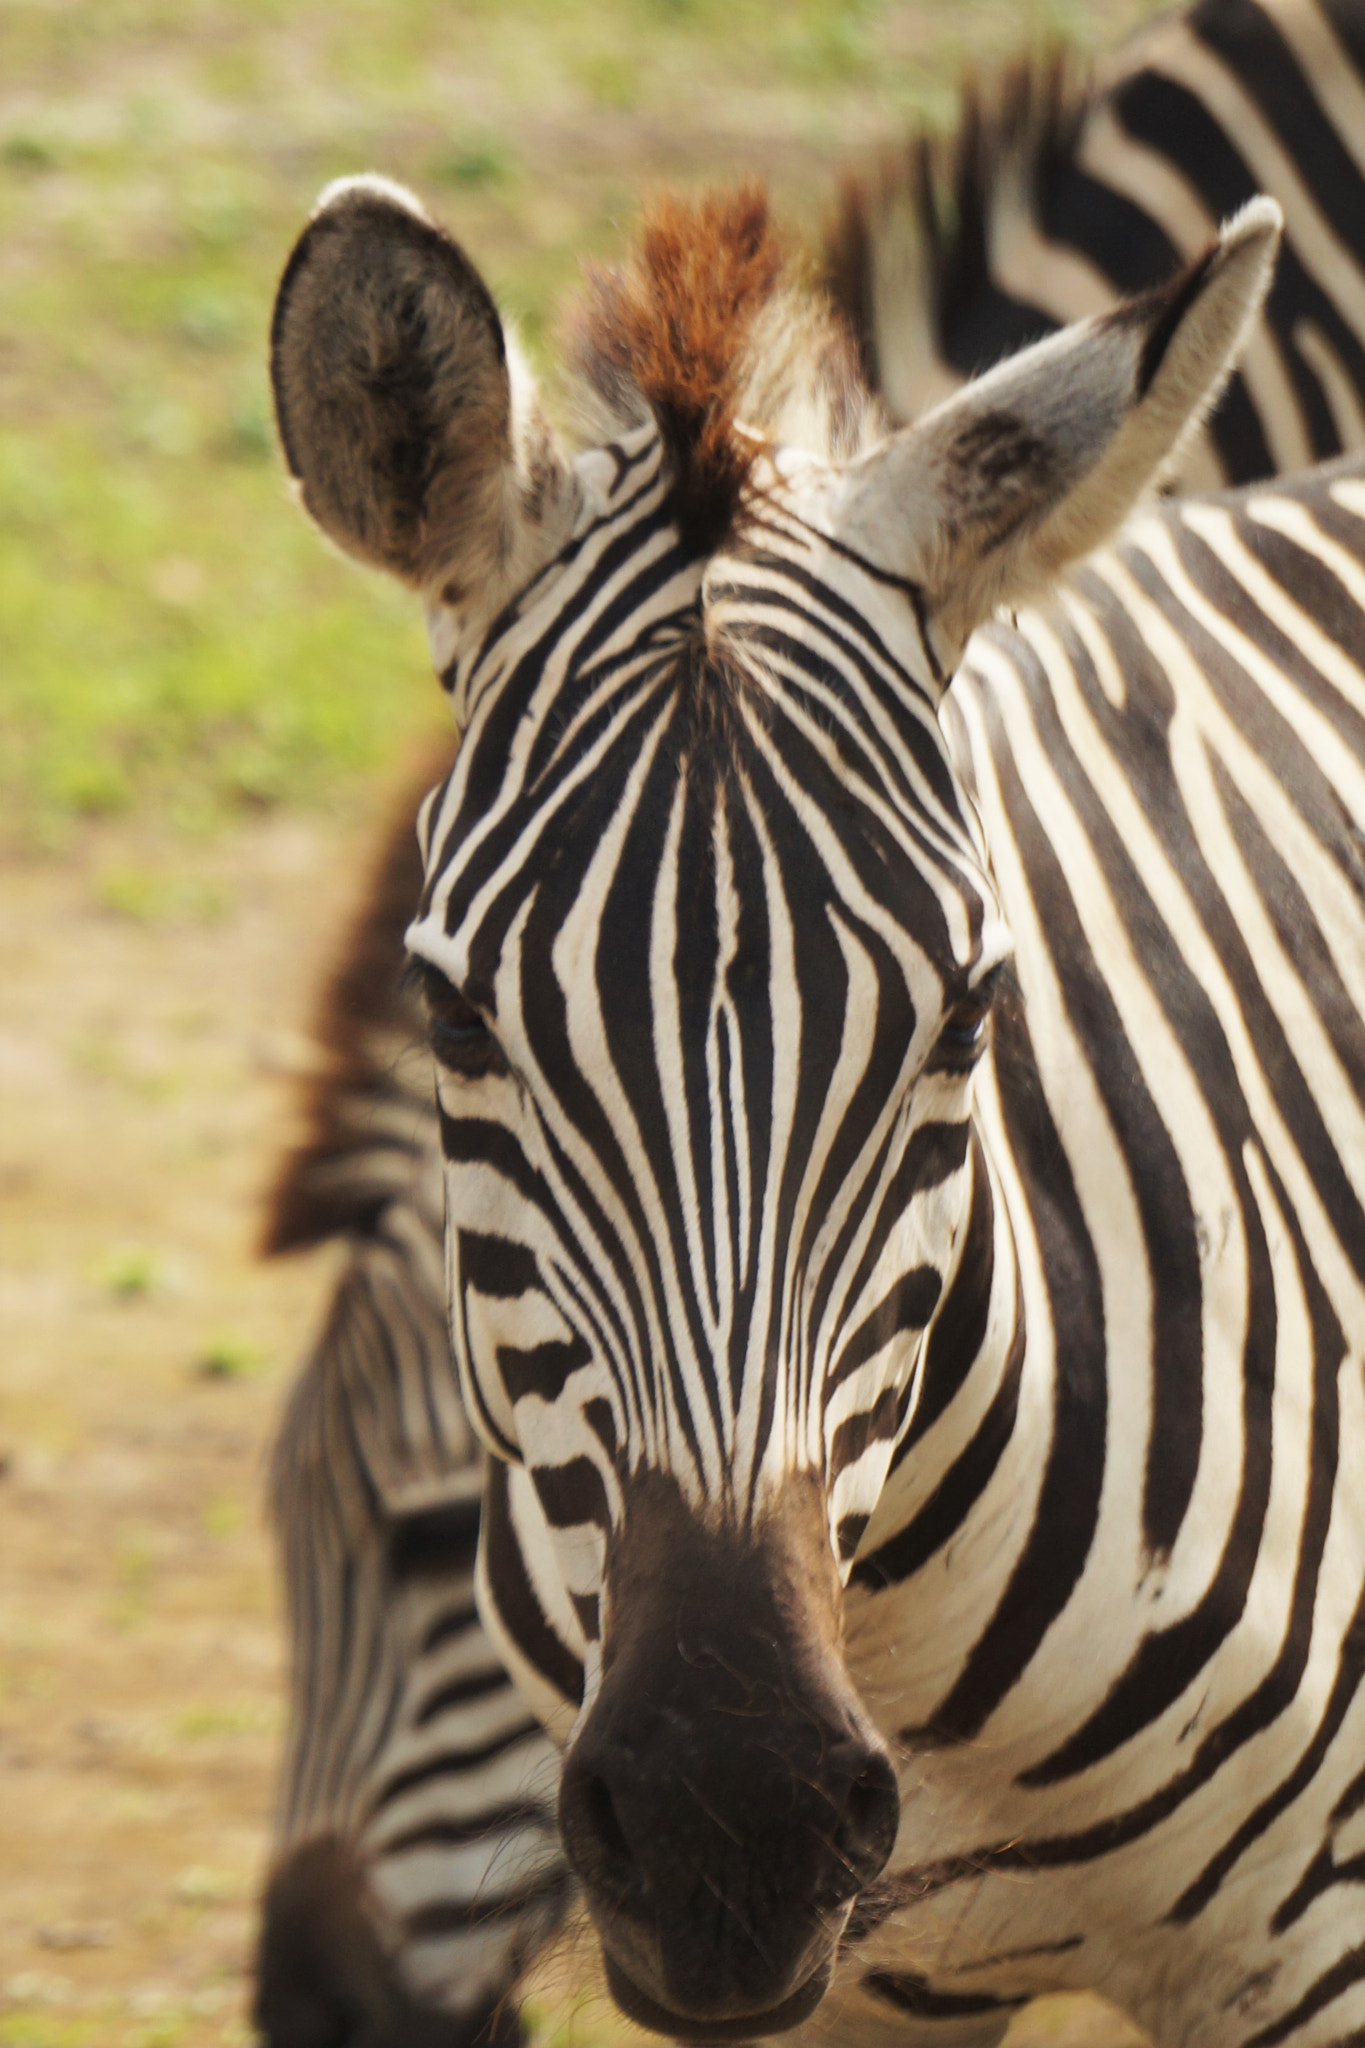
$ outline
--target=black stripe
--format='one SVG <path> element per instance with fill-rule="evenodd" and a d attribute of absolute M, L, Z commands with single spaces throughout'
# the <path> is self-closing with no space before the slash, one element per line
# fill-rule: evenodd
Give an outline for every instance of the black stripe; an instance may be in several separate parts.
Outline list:
<path fill-rule="evenodd" d="M 1012 1078 L 1037 1068 L 1025 1046 L 1013 1042 L 1025 1029 L 1008 1009 L 995 1020 L 1008 1142 L 1026 1187 L 1047 1195 L 1032 1205 L 1058 1344 L 1051 1435 L 1032 1525 L 995 1613 L 975 1643 L 956 1682 L 929 1718 L 939 1740 L 962 1741 L 974 1737 L 1021 1675 L 1080 1579 L 1095 1529 L 1106 1463 L 1107 1384 L 1103 1302 L 1097 1264 L 1065 1152 L 1040 1087 L 1018 1089 Z M 1072 931 L 1075 915 L 1047 838 L 1037 825 L 1011 764 L 998 765 L 1016 837 L 1040 897 L 1050 942 L 1074 959 L 1087 957 Z"/>
<path fill-rule="evenodd" d="M 1020 1329 L 993 1399 L 967 1444 L 946 1471 L 926 1503 L 904 1528 L 854 1564 L 850 1581 L 877 1590 L 910 1577 L 934 1555 L 960 1527 L 987 1486 L 1012 1435 L 1017 1417 L 1024 1348 Z M 903 1732 L 902 1739 L 920 1744 L 926 1734 L 923 1729 Z"/>
<path fill-rule="evenodd" d="M 440 1777 L 460 1775 L 473 1771 L 532 1738 L 543 1739 L 543 1729 L 538 1721 L 528 1717 L 498 1735 L 472 1747 L 445 1749 L 385 1781 L 372 1804 L 372 1814 L 376 1815 L 405 1794 Z"/>
<path fill-rule="evenodd" d="M 455 1708 L 500 1692 L 515 1698 L 515 1690 L 505 1670 L 500 1666 L 457 1678 L 441 1686 L 426 1699 L 414 1716 L 412 1725 L 416 1728 L 425 1727 L 433 1720 Z"/>
<path fill-rule="evenodd" d="M 530 1829 L 542 1835 L 553 1834 L 555 1826 L 554 1815 L 549 1809 L 531 1802 L 519 1801 L 477 1811 L 463 1819 L 444 1817 L 422 1822 L 384 1842 L 381 1853 L 385 1860 L 429 1848 L 453 1849 Z"/>
<path fill-rule="evenodd" d="M 409 1941 L 427 1940 L 520 1917 L 545 1901 L 566 1897 L 572 1882 L 566 1867 L 558 1864 L 509 1893 L 500 1896 L 487 1888 L 468 1901 L 439 1900 L 403 1915 L 402 1932 Z"/>
<path fill-rule="evenodd" d="M 477 1607 L 470 1601 L 459 1605 L 441 1616 L 430 1625 L 421 1642 L 420 1654 L 425 1655 L 474 1627 L 480 1626 Z"/>
<path fill-rule="evenodd" d="M 971 1202 L 957 1268 L 929 1332 L 915 1410 L 905 1436 L 898 1445 L 891 1464 L 894 1471 L 942 1415 L 960 1389 L 985 1343 L 994 1280 L 995 1238 L 994 1204 L 978 1136 L 971 1134 L 973 1165 Z"/>
<path fill-rule="evenodd" d="M 389 1538 L 388 1567 L 390 1578 L 399 1583 L 411 1577 L 452 1574 L 472 1567 L 478 1539 L 481 1503 L 477 1497 L 465 1502 L 450 1503 L 401 1516 L 394 1525 Z"/>
<path fill-rule="evenodd" d="M 1291 2009 L 1276 2022 L 1247 2037 L 1243 2048 L 1276 2048 L 1307 2022 L 1351 1989 L 1365 1981 L 1365 1942 L 1341 1956 L 1333 1966 L 1325 1971 Z M 1347 2048 L 1360 2041 L 1361 2035 L 1358 2029 L 1333 2048 Z"/>
<path fill-rule="evenodd" d="M 572 1374 L 591 1361 L 592 1355 L 589 1345 L 580 1337 L 575 1336 L 567 1341 L 548 1341 L 532 1348 L 498 1346 L 496 1355 L 498 1368 L 510 1404 L 531 1395 L 551 1404 L 559 1398 Z"/>
<path fill-rule="evenodd" d="M 583 1690 L 583 1667 L 550 1625 L 530 1581 L 511 1517 L 508 1470 L 495 1460 L 490 1465 L 485 1502 L 482 1560 L 491 1596 L 505 1627 L 529 1662 L 565 1700 L 581 1705 Z"/>
<path fill-rule="evenodd" d="M 611 1516 L 605 1486 L 596 1464 L 583 1455 L 560 1465 L 532 1467 L 531 1476 L 547 1520 L 552 1528 L 570 1528 L 594 1523 L 607 1532 L 611 1527 Z"/>
<path fill-rule="evenodd" d="M 1003 1998 L 990 1993 L 943 1993 L 934 1991 L 926 1978 L 912 1974 L 875 1970 L 866 1973 L 862 1980 L 864 1988 L 902 2013 L 929 2020 L 948 2020 L 1015 2010 L 1029 2002 L 1029 1994 Z"/>

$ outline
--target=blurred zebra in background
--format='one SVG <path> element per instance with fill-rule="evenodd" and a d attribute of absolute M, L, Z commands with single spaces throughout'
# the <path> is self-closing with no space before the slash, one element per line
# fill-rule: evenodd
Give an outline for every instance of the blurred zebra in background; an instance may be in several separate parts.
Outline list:
<path fill-rule="evenodd" d="M 960 127 L 950 137 L 918 136 L 886 157 L 873 175 L 852 174 L 826 252 L 827 281 L 859 335 L 865 373 L 897 419 L 911 419 L 976 373 L 1046 332 L 1154 285 L 1205 246 L 1221 222 L 1259 191 L 1276 197 L 1286 220 L 1281 254 L 1268 305 L 1211 423 L 1183 453 L 1178 476 L 1184 489 L 1213 488 L 1283 473 L 1365 445 L 1365 4 L 1360 0 L 1198 0 L 1194 7 L 1159 18 L 1092 73 L 1066 53 L 1023 60 L 997 77 L 968 85 Z"/>
<path fill-rule="evenodd" d="M 288 1739 L 262 1950 L 262 2020 L 271 2044 L 390 2043 L 425 2048 L 473 2038 L 492 2044 L 517 2037 L 516 2012 L 503 1995 L 561 1918 L 569 1889 L 555 1822 L 556 1751 L 518 1694 L 478 1619 L 474 1583 L 485 1461 L 466 1420 L 449 1346 L 443 1262 L 441 1160 L 423 1007 L 403 973 L 403 932 L 422 883 L 413 819 L 419 800 L 450 762 L 443 740 L 398 803 L 365 899 L 319 1007 L 314 1034 L 325 1058 L 309 1088 L 304 1141 L 283 1163 L 270 1202 L 263 1248 L 275 1255 L 338 1239 L 347 1249 L 322 1328 L 294 1389 L 275 1450 L 271 1494 L 282 1559 L 292 1669 Z"/>
<path fill-rule="evenodd" d="M 403 932 L 421 882 L 407 799 L 370 908 L 337 973 L 323 1036 L 334 1059 L 315 1095 L 313 1137 L 280 1180 L 270 1248 L 348 1236 L 350 1261 L 281 1440 L 276 1491 L 296 1666 L 279 1866 L 267 1905 L 262 2007 L 272 2045 L 297 2038 L 275 2014 L 309 1953 L 314 1985 L 307 2008 L 392 2014 L 393 2039 L 460 2040 L 489 2025 L 499 1997 L 562 1910 L 569 1886 L 554 1833 L 553 1756 L 505 1688 L 467 1597 L 477 1524 L 477 1455 L 446 1406 L 452 1385 L 440 1252 L 439 1142 L 418 1005 L 399 989 Z M 1144 34 L 1085 88 L 1060 60 L 1018 68 L 995 88 L 973 87 L 953 142 L 919 142 L 870 176 L 850 179 L 826 254 L 827 279 L 859 339 L 865 369 L 897 418 L 907 418 L 1022 340 L 1166 275 L 1244 195 L 1270 189 L 1289 217 L 1279 279 L 1231 394 L 1181 469 L 1186 480 L 1241 479 L 1365 441 L 1365 320 L 1356 301 L 1364 213 L 1353 108 L 1365 105 L 1355 53 L 1365 50 L 1365 5 L 1205 3 Z M 1119 674 L 1138 642 L 1119 608 L 1108 658 Z M 481 1818 L 503 1828 L 495 1857 L 451 1853 L 477 1836 Z M 455 1644 L 456 1677 L 422 1646 Z"/>

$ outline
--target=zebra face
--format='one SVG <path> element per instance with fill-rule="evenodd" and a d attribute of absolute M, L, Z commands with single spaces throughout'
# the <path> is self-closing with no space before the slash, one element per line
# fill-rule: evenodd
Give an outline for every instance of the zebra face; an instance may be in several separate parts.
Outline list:
<path fill-rule="evenodd" d="M 825 476 L 798 494 L 767 478 L 763 532 L 699 566 L 678 539 L 659 436 L 647 428 L 619 451 L 602 497 L 588 491 L 577 547 L 451 679 L 466 719 L 458 765 L 426 816 L 427 895 L 409 940 L 424 969 L 445 1124 L 452 1329 L 468 1400 L 494 1450 L 530 1473 L 590 1662 L 608 1546 L 632 1472 L 669 1472 L 687 1500 L 744 1524 L 797 1472 L 819 1476 L 834 1548 L 850 1558 L 912 1398 L 915 1360 L 955 1250 L 963 1206 L 971 1073 L 988 1040 L 989 988 L 1007 943 L 925 686 L 895 653 L 916 632 L 908 601 L 836 556 L 811 521 Z"/>
<path fill-rule="evenodd" d="M 447 1159 L 447 1240 L 453 1339 L 470 1408 L 498 1453 L 525 1476 L 518 1534 L 567 1597 L 561 1630 L 585 1672 L 585 1716 L 561 1788 L 561 1830 L 603 1930 L 618 1998 L 641 2020 L 791 2024 L 819 1996 L 852 1899 L 891 1853 L 898 1811 L 894 1775 L 838 1657 L 838 1563 L 849 1562 L 913 1400 L 916 1359 L 955 1252 L 965 1202 L 971 1074 L 988 1040 L 989 992 L 1005 936 L 950 773 L 929 692 L 888 650 L 907 639 L 904 598 L 851 578 L 813 524 L 828 477 L 766 478 L 763 542 L 698 566 L 676 535 L 659 435 L 647 430 L 621 449 L 602 499 L 585 484 L 581 545 L 452 680 L 467 721 L 457 767 L 425 818 L 428 892 L 409 939 L 425 968 Z M 646 1907 L 668 1889 L 620 1840 L 677 1847 L 694 1802 L 676 1800 L 678 1743 L 693 1751 L 687 1775 L 791 1894 L 749 1893 L 740 1867 L 712 1875 L 760 1933 L 708 1955 L 690 1887 L 673 1913 Z M 733 1686 L 767 1703 L 737 1744 Z M 697 2011 L 697 1985 L 711 1981 L 718 2010 Z"/>
<path fill-rule="evenodd" d="M 886 438 L 830 318 L 786 293 L 759 200 L 664 210 L 631 271 L 597 282 L 577 354 L 601 440 L 574 464 L 557 451 L 482 283 L 407 197 L 364 180 L 327 195 L 286 270 L 274 321 L 274 373 L 282 439 L 311 511 L 348 546 L 425 591 L 438 663 L 464 734 L 455 767 L 422 819 L 427 885 L 408 940 L 424 976 L 440 1078 L 452 1338 L 470 1411 L 495 1456 L 481 1539 L 480 1605 L 517 1678 L 567 1739 L 560 1822 L 623 2005 L 650 2026 L 691 2039 L 749 2038 L 794 2025 L 818 2004 L 855 1897 L 885 1865 L 897 1830 L 895 1775 L 843 1664 L 840 1585 L 914 1406 L 916 1365 L 957 1256 L 971 1189 L 973 1088 L 988 1051 L 991 987 L 1009 944 L 938 711 L 966 635 L 995 606 L 1024 596 L 1110 532 L 1222 374 L 1266 284 L 1274 209 L 1253 209 L 1171 290 L 1029 350 L 905 433 Z"/>

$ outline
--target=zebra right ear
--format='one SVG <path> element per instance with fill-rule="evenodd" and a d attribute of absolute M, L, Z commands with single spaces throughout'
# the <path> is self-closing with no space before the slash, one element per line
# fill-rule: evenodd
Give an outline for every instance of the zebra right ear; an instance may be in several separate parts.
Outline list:
<path fill-rule="evenodd" d="M 848 468 L 840 540 L 917 585 L 930 654 L 941 677 L 951 673 L 971 632 L 999 606 L 1026 603 L 1043 592 L 1073 562 L 1106 543 L 1215 401 L 1268 290 L 1283 221 L 1277 204 L 1264 197 L 1248 203 L 1200 258 L 1165 285 L 1022 350 Z"/>
<path fill-rule="evenodd" d="M 286 266 L 276 298 L 271 331 L 271 374 L 281 444 L 307 511 L 342 549 L 387 570 L 451 607 L 492 603 L 541 567 L 557 548 L 571 511 L 571 472 L 544 417 L 530 377 L 482 279 L 457 244 L 429 219 L 410 192 L 375 176 L 340 180 L 324 191 Z"/>

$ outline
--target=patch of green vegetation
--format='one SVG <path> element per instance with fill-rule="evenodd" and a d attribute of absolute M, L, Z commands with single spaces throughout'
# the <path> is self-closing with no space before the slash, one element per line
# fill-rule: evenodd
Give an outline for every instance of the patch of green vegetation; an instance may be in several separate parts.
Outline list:
<path fill-rule="evenodd" d="M 0 2015 L 0 2048 L 110 2048 L 176 2048 L 193 2031 L 195 2040 L 204 2040 L 203 2019 L 220 2013 L 222 2000 L 210 2003 L 203 1993 L 182 2001 L 161 1992 L 135 1992 L 125 1999 L 75 1997 L 70 1983 L 35 1972 L 24 1972 L 7 1980 L 3 1989 L 14 2004 Z M 224 2044 L 248 2044 L 253 2037 L 243 2023 L 226 2017 L 214 2028 L 213 2039 Z"/>
<path fill-rule="evenodd" d="M 21 2008 L 0 2014 L 0 2048 L 102 2048 L 107 2039 L 108 2018 L 85 2014 L 73 2015 Z"/>
<path fill-rule="evenodd" d="M 220 880 L 172 869 L 127 864 L 109 869 L 100 876 L 94 888 L 99 906 L 133 922 L 150 925 L 211 925 L 221 922 L 232 908 L 232 893 Z"/>
<path fill-rule="evenodd" d="M 435 157 L 430 164 L 430 176 L 445 184 L 471 189 L 503 183 L 511 174 L 511 165 L 508 152 L 492 138 L 464 143 Z"/>
<path fill-rule="evenodd" d="M 205 1534 L 215 1540 L 221 1540 L 234 1534 L 242 1525 L 244 1515 L 243 1502 L 236 1495 L 218 1495 L 211 1499 L 202 1510 L 201 1525 Z"/>
<path fill-rule="evenodd" d="M 87 434 L 70 427 L 0 433 L 0 717 L 17 790 L 5 791 L 36 823 L 47 814 L 96 814 L 154 805 L 187 823 L 286 801 L 316 802 L 340 776 L 380 764 L 424 716 L 434 693 L 414 607 L 327 555 L 290 507 L 266 461 L 267 429 L 261 400 L 238 384 L 217 419 L 151 387 L 125 394 L 114 426 L 123 450 L 106 462 Z M 272 525 L 280 529 L 266 550 L 258 537 Z"/>
<path fill-rule="evenodd" d="M 216 1904 L 241 1896 L 246 1887 L 242 1878 L 232 1873 L 197 1865 L 185 1869 L 177 1879 L 175 1889 L 177 1898 L 186 1903 L 198 1905 Z"/>
<path fill-rule="evenodd" d="M 58 153 L 49 140 L 32 132 L 14 131 L 0 140 L 0 160 L 7 169 L 23 172 L 47 171 L 55 168 L 59 160 Z"/>
<path fill-rule="evenodd" d="M 184 2041 L 192 2023 L 189 2015 L 171 2010 L 125 2032 L 121 2038 L 123 2048 L 177 2048 Z"/>
<path fill-rule="evenodd" d="M 532 1996 L 523 2003 L 521 2017 L 534 2048 L 624 2048 L 627 2032 L 614 2008 L 601 1992 L 577 1990 L 563 1996 Z"/>
<path fill-rule="evenodd" d="M 192 1370 L 196 1377 L 212 1381 L 228 1381 L 250 1379 L 258 1376 L 264 1369 L 267 1362 L 265 1353 L 249 1339 L 237 1333 L 227 1332 L 212 1337 L 194 1363 Z"/>
<path fill-rule="evenodd" d="M 370 165 L 425 190 L 488 274 L 537 352 L 581 257 L 617 247 L 643 188 L 744 172 L 771 173 L 788 216 L 812 229 L 829 201 L 839 164 L 923 117 L 946 118 L 962 62 L 1068 30 L 1098 45 L 1152 10 L 1157 0 L 914 0 L 583 0 L 153 0 L 10 0 L 0 11 L 0 76 L 23 119 L 0 131 L 0 235 L 7 257 L 0 311 L 0 814 L 7 839 L 58 846 L 81 818 L 133 810 L 201 829 L 246 811 L 333 802 L 351 783 L 389 765 L 439 709 L 414 601 L 332 556 L 292 507 L 275 450 L 264 367 L 271 292 L 290 245 L 325 180 Z"/>
<path fill-rule="evenodd" d="M 119 1247 L 99 1261 L 95 1270 L 95 1278 L 109 1293 L 119 1300 L 132 1301 L 144 1299 L 159 1291 L 167 1282 L 166 1262 L 161 1255 L 144 1247 Z"/>
<path fill-rule="evenodd" d="M 206 1704 L 182 1713 L 174 1723 L 174 1733 L 180 1740 L 195 1741 L 210 1740 L 274 1732 L 280 1723 L 280 1712 L 272 1705 L 254 1703 L 247 1705 Z M 205 1895 L 200 1891 L 185 1892 L 181 1887 L 200 1873 L 188 1872 L 178 1888 L 182 1897 L 201 1899 Z"/>

